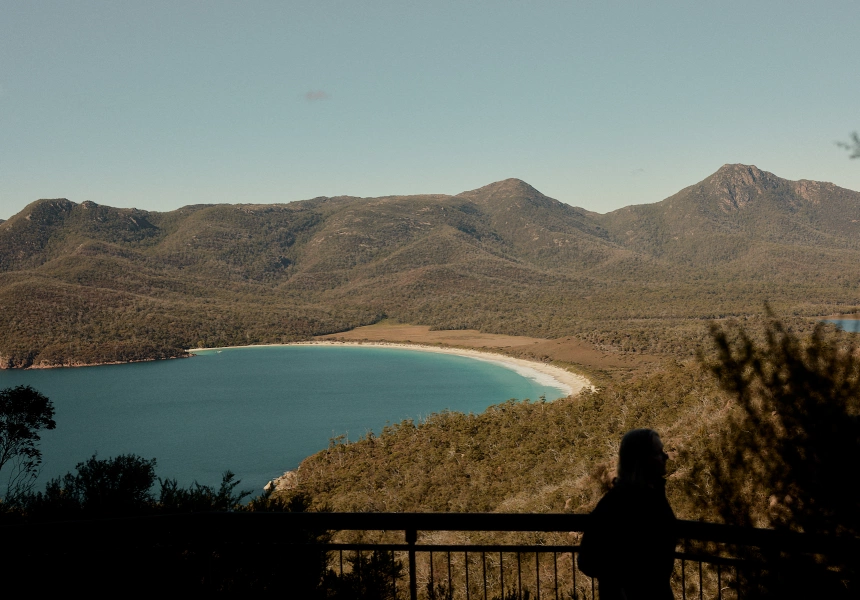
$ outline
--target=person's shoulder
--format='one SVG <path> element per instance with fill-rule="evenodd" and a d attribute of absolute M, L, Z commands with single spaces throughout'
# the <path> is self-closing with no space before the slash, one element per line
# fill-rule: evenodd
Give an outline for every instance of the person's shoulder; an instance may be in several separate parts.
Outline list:
<path fill-rule="evenodd" d="M 616 485 L 609 489 L 598 502 L 593 512 L 598 514 L 602 514 L 606 512 L 612 512 L 618 507 L 628 503 L 628 493 L 621 487 Z"/>
<path fill-rule="evenodd" d="M 641 493 L 639 489 L 632 485 L 618 482 L 609 489 L 601 501 L 605 499 L 607 503 L 625 502 L 637 497 Z"/>
<path fill-rule="evenodd" d="M 659 498 L 663 498 L 663 503 L 667 503 L 665 499 L 665 495 L 640 486 L 619 483 L 606 492 L 597 505 L 594 512 L 599 514 L 612 513 L 620 513 L 631 516 L 644 510 L 648 511 L 649 507 L 653 507 Z"/>

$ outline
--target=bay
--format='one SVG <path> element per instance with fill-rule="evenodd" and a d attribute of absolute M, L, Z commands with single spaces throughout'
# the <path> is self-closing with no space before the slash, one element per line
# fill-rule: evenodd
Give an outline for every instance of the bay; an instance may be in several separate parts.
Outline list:
<path fill-rule="evenodd" d="M 842 329 L 848 332 L 860 332 L 860 319 L 828 319 L 824 321 L 826 322 L 833 323 Z"/>
<path fill-rule="evenodd" d="M 409 418 L 417 420 L 443 410 L 480 413 L 491 405 L 511 399 L 554 399 L 565 394 L 560 390 L 493 363 L 453 355 L 380 347 L 287 346 L 239 348 L 201 351 L 193 358 L 130 364 L 44 370 L 0 371 L 0 388 L 29 384 L 54 401 L 57 430 L 42 432 L 43 469 L 36 487 L 40 490 L 47 480 L 73 470 L 75 465 L 96 453 L 101 459 L 127 453 L 158 459 L 156 473 L 163 478 L 176 478 L 184 487 L 195 481 L 217 486 L 224 470 L 230 469 L 243 481 L 240 487 L 258 490 L 268 481 L 297 466 L 303 458 L 328 446 L 330 438 L 342 435 L 353 441 L 371 431 L 379 433 L 385 425 Z"/>

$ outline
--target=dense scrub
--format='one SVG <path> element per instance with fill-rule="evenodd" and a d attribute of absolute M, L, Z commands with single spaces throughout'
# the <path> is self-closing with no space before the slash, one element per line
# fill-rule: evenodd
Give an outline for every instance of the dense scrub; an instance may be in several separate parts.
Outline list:
<path fill-rule="evenodd" d="M 713 349 L 698 359 L 667 362 L 660 368 L 626 383 L 608 382 L 603 388 L 553 402 L 512 400 L 477 415 L 446 412 L 432 415 L 419 423 L 404 421 L 351 442 L 334 438 L 329 448 L 303 461 L 296 473 L 297 488 L 285 494 L 300 492 L 337 511 L 422 511 L 587 512 L 594 506 L 614 474 L 617 447 L 623 433 L 638 426 L 658 429 L 670 454 L 667 493 L 679 517 L 826 532 L 858 532 L 856 497 L 848 491 L 860 462 L 860 361 L 851 336 L 820 329 L 810 338 L 791 333 L 782 322 L 774 321 L 752 332 L 737 325 L 713 329 Z"/>
<path fill-rule="evenodd" d="M 674 457 L 683 452 L 698 455 L 710 423 L 719 420 L 728 398 L 718 390 L 715 382 L 694 363 L 670 362 L 661 369 L 627 384 L 610 384 L 600 390 L 554 401 L 512 401 L 491 407 L 479 415 L 448 412 L 432 415 L 420 423 L 406 421 L 386 427 L 377 436 L 370 432 L 360 440 L 333 439 L 329 448 L 305 460 L 298 469 L 298 490 L 336 511 L 444 511 L 581 512 L 590 510 L 609 481 L 620 436 L 631 428 L 649 426 L 659 429 Z M 681 513 L 691 518 L 705 516 L 701 507 L 683 501 L 680 482 L 696 465 L 674 461 L 670 479 L 670 492 Z"/>

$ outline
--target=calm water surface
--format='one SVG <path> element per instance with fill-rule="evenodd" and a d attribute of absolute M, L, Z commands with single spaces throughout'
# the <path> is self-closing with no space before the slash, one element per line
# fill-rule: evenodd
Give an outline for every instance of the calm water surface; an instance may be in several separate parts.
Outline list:
<path fill-rule="evenodd" d="M 331 437 L 343 434 L 354 440 L 371 430 L 378 434 L 384 425 L 448 409 L 476 413 L 511 398 L 556 399 L 562 392 L 492 363 L 450 355 L 377 347 L 294 346 L 226 349 L 220 352 L 206 351 L 191 359 L 93 367 L 26 371 L 0 371 L 0 388 L 29 384 L 51 398 L 55 406 L 57 430 L 42 432 L 43 471 L 38 485 L 74 469 L 75 465 L 96 453 L 101 459 L 129 452 L 158 460 L 157 473 L 160 477 L 175 477 L 185 486 L 196 480 L 203 484 L 217 485 L 224 470 L 231 469 L 243 480 L 242 487 L 259 489 L 269 480 L 298 465 L 303 458 L 326 447 Z"/>
<path fill-rule="evenodd" d="M 825 321 L 827 322 L 834 323 L 842 329 L 849 332 L 860 332 L 860 319 L 831 319 Z"/>

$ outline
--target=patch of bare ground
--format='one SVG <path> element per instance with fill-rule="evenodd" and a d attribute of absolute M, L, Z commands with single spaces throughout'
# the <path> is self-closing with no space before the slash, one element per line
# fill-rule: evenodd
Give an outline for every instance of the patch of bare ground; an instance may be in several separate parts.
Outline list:
<path fill-rule="evenodd" d="M 502 353 L 517 358 L 562 363 L 597 379 L 607 376 L 614 378 L 623 378 L 635 372 L 654 366 L 666 358 L 650 355 L 606 352 L 573 337 L 550 339 L 484 333 L 476 330 L 431 330 L 429 326 L 423 326 L 383 322 L 374 325 L 359 327 L 350 331 L 316 337 L 317 340 L 356 342 L 360 341 L 375 342 L 407 343 L 465 348 Z"/>

